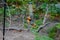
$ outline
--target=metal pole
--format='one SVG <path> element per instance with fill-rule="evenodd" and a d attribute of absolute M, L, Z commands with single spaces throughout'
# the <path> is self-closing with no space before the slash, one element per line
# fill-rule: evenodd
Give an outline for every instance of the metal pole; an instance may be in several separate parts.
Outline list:
<path fill-rule="evenodd" d="M 4 2 L 4 9 L 3 20 L 3 40 L 5 40 L 4 36 L 5 38 L 5 20 L 6 8 L 6 0 L 4 0 L 5 4 Z"/>

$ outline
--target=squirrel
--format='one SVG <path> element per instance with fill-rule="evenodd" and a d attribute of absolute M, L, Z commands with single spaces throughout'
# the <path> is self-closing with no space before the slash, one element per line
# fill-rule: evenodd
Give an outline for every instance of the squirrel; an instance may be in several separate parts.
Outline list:
<path fill-rule="evenodd" d="M 32 20 L 30 16 L 28 16 L 27 19 L 27 23 L 30 24 Z M 31 24 L 33 28 L 34 27 L 37 25 L 34 23 Z"/>

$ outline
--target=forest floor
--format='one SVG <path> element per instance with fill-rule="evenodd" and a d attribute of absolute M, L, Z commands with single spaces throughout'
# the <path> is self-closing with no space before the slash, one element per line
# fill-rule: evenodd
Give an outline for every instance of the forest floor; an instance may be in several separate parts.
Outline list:
<path fill-rule="evenodd" d="M 3 40 L 3 34 L 1 30 L 0 33 L 0 40 Z"/>
<path fill-rule="evenodd" d="M 48 37 L 48 33 L 49 29 L 55 27 L 58 22 L 52 22 L 47 25 L 41 30 L 40 30 L 39 34 L 40 32 L 40 35 L 47 35 Z"/>
<path fill-rule="evenodd" d="M 2 31 L 3 27 L 1 21 L 0 24 L 0 40 L 3 40 L 3 29 Z"/>
<path fill-rule="evenodd" d="M 34 35 L 30 32 L 24 31 L 20 32 L 14 31 L 7 31 L 5 34 L 5 40 L 34 40 Z"/>
<path fill-rule="evenodd" d="M 34 40 L 35 37 L 33 33 L 26 31 L 21 31 L 21 32 L 14 30 L 5 30 L 5 40 Z M 4 31 L 0 30 L 0 40 L 3 40 L 3 32 Z M 1 28 L 1 27 L 0 26 L 0 28 Z"/>
<path fill-rule="evenodd" d="M 25 31 L 20 32 L 12 30 L 8 31 L 10 30 L 6 30 L 5 35 L 5 40 L 34 40 L 35 36 L 33 33 Z M 48 29 L 55 25 L 55 23 L 51 23 L 48 25 L 38 33 L 42 36 L 43 35 L 47 35 L 48 37 L 47 29 Z M 3 34 L 1 29 L 0 32 L 0 40 L 2 40 Z M 2 28 L 2 27 L 1 26 L 1 28 Z"/>
<path fill-rule="evenodd" d="M 24 31 L 20 32 L 12 30 L 8 31 L 9 30 L 5 31 L 5 40 L 34 40 L 35 37 L 34 34 L 33 34 L 30 32 Z M 0 40 L 3 40 L 3 33 L 0 29 Z"/>
<path fill-rule="evenodd" d="M 5 30 L 5 40 L 34 40 L 35 37 L 34 34 L 25 30 L 24 30 L 21 32 L 14 30 Z M 0 40 L 3 40 L 3 29 L 2 31 L 3 27 L 1 23 L 0 26 Z M 18 29 L 15 25 L 12 25 L 14 29 L 16 27 Z M 6 27 L 5 26 L 5 28 L 6 28 Z"/>

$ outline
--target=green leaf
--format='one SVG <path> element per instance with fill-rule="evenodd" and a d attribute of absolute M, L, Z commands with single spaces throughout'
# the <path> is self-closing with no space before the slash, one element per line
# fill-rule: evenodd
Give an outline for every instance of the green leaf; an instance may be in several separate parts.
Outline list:
<path fill-rule="evenodd" d="M 48 0 L 44 0 L 44 2 L 48 3 L 50 1 Z"/>
<path fill-rule="evenodd" d="M 3 14 L 3 10 L 4 12 L 3 8 L 0 8 L 0 14 Z"/>
<path fill-rule="evenodd" d="M 47 36 L 37 36 L 36 35 L 35 40 L 53 40 L 53 39 Z"/>
<path fill-rule="evenodd" d="M 60 23 L 55 26 L 59 29 L 60 29 Z"/>
<path fill-rule="evenodd" d="M 41 5 L 41 9 L 45 9 L 47 5 L 48 4 L 44 3 Z"/>

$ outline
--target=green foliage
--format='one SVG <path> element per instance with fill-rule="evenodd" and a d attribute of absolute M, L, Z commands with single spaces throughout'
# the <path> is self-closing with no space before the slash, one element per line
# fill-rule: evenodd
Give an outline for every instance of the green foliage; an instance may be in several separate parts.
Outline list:
<path fill-rule="evenodd" d="M 4 12 L 3 8 L 0 8 L 0 14 L 3 14 L 3 10 Z"/>
<path fill-rule="evenodd" d="M 39 33 L 35 32 L 37 31 L 31 28 L 31 31 L 35 36 L 34 40 L 53 40 L 53 39 L 49 37 L 44 35 L 44 36 L 39 35 Z"/>
<path fill-rule="evenodd" d="M 54 19 L 56 15 L 57 14 L 51 13 L 51 17 L 50 15 L 51 20 L 55 20 Z"/>
<path fill-rule="evenodd" d="M 36 32 L 36 31 L 42 23 L 42 19 L 37 20 L 35 22 L 36 26 L 35 27 L 31 27 L 31 31 Z"/>
<path fill-rule="evenodd" d="M 44 3 L 41 5 L 41 9 L 45 9 L 47 5 L 45 4 L 47 3 Z"/>
<path fill-rule="evenodd" d="M 55 26 L 59 29 L 60 29 L 60 23 Z"/>
<path fill-rule="evenodd" d="M 44 0 L 44 2 L 49 2 L 49 0 Z"/>
<path fill-rule="evenodd" d="M 53 40 L 53 39 L 47 36 L 40 36 L 36 35 L 35 40 Z"/>
<path fill-rule="evenodd" d="M 24 28 L 28 28 L 28 24 L 26 23 L 24 23 Z"/>
<path fill-rule="evenodd" d="M 38 26 L 42 24 L 42 19 L 37 20 L 35 22 L 37 26 L 38 24 Z"/>
<path fill-rule="evenodd" d="M 31 31 L 36 32 L 36 31 L 42 23 L 42 19 L 37 20 L 35 22 L 36 26 L 35 27 L 31 27 Z"/>
<path fill-rule="evenodd" d="M 42 23 L 42 19 L 37 20 L 35 22 L 36 26 L 34 27 L 31 26 L 31 31 L 36 31 L 38 28 Z M 28 24 L 26 22 L 24 25 L 25 28 L 28 28 Z"/>
<path fill-rule="evenodd" d="M 39 14 L 37 13 L 33 16 L 37 19 L 39 19 Z"/>
<path fill-rule="evenodd" d="M 36 31 L 38 28 L 42 23 L 42 19 L 37 20 L 35 22 L 36 26 L 34 27 L 31 26 L 31 31 Z M 24 25 L 25 28 L 28 28 L 28 24 L 26 22 Z"/>
<path fill-rule="evenodd" d="M 49 33 L 49 37 L 54 38 L 55 38 L 56 33 L 52 32 L 54 33 Z"/>
<path fill-rule="evenodd" d="M 8 8 L 10 9 L 7 9 L 6 14 L 6 16 L 10 16 L 14 14 L 16 14 L 16 10 L 12 8 Z"/>
<path fill-rule="evenodd" d="M 49 13 L 53 13 L 51 14 L 57 13 L 59 9 L 55 6 L 57 4 L 48 4 L 48 9 Z M 44 10 L 42 11 L 46 11 L 46 9 L 47 3 L 43 3 L 40 8 Z"/>
<path fill-rule="evenodd" d="M 60 23 L 58 24 L 57 24 L 52 28 L 47 29 L 50 31 L 48 31 L 49 33 L 49 37 L 54 38 L 55 38 L 57 31 L 57 29 L 60 29 Z"/>
<path fill-rule="evenodd" d="M 0 8 L 0 22 L 4 21 L 3 20 L 4 9 L 2 8 Z"/>
<path fill-rule="evenodd" d="M 6 27 L 9 27 L 9 23 L 7 21 L 5 24 Z"/>
<path fill-rule="evenodd" d="M 17 8 L 14 6 L 15 7 L 11 6 L 8 6 L 6 10 L 6 16 L 17 15 L 22 14 L 26 14 L 27 10 L 26 12 L 26 7 L 24 6 Z M 9 8 L 8 9 L 8 7 L 9 7 Z"/>
<path fill-rule="evenodd" d="M 54 28 L 47 29 L 49 30 L 49 35 L 48 33 L 49 37 L 54 38 L 55 38 L 56 32 L 57 31 L 56 27 L 52 27 Z"/>
<path fill-rule="evenodd" d="M 57 2 L 57 0 L 51 0 L 51 1 L 50 0 L 38 0 L 38 2 L 42 2 L 42 4 L 41 5 L 40 4 L 38 9 L 42 9 L 43 11 L 46 12 L 46 6 L 47 6 L 47 4 L 49 5 L 49 13 L 51 13 L 51 14 L 56 14 L 56 13 L 60 12 L 60 11 L 59 11 L 60 9 L 55 7 L 54 5 L 55 5 L 55 2 Z M 36 0 L 7 0 L 7 2 L 14 3 L 16 2 L 19 3 L 20 7 L 19 10 L 22 10 L 19 13 L 24 13 L 22 11 L 25 10 L 25 12 L 28 12 L 28 11 L 26 11 L 28 5 L 27 5 L 29 2 L 32 2 L 33 5 L 35 5 L 33 8 L 35 7 L 36 8 L 35 6 L 39 4 L 36 4 Z M 34 15 L 34 16 L 37 19 L 39 18 L 39 13 L 41 10 L 38 10 L 39 12 Z M 13 14 L 16 13 L 18 11 L 12 9 L 11 13 Z M 53 1 L 53 3 L 50 2 Z M 50 4 L 48 4 L 49 2 Z M 36 9 L 35 11 L 37 11 Z M 50 4 L 52 4 L 50 5 Z M 9 15 L 7 14 L 7 15 Z M 43 3 L 44 2 L 44 3 Z M 21 4 L 21 5 L 20 4 Z"/>

